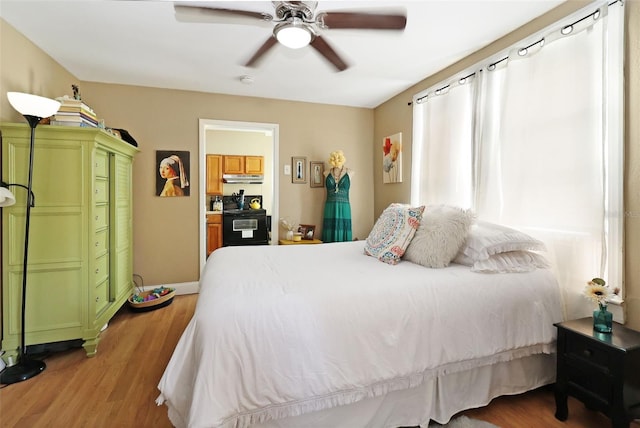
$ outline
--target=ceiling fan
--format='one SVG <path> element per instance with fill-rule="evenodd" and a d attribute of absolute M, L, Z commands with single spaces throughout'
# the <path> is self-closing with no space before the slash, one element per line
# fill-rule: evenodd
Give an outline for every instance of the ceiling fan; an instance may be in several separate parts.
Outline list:
<path fill-rule="evenodd" d="M 345 70 L 348 65 L 319 33 L 323 30 L 334 29 L 404 30 L 407 17 L 403 14 L 338 11 L 334 12 L 322 11 L 316 12 L 317 1 L 272 1 L 275 10 L 273 15 L 269 13 L 246 10 L 174 2 L 176 19 L 181 22 L 210 22 L 245 23 L 274 25 L 272 34 L 247 62 L 244 66 L 252 67 L 256 66 L 259 60 L 278 42 L 290 48 L 296 49 L 310 45 L 335 67 L 339 71 Z"/>

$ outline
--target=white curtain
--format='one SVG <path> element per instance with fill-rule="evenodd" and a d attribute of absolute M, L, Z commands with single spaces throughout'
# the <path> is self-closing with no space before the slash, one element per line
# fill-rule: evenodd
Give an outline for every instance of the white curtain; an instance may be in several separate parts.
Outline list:
<path fill-rule="evenodd" d="M 482 64 L 476 73 L 475 90 L 469 89 L 469 98 L 457 97 L 455 111 L 440 108 L 454 92 L 438 97 L 427 94 L 426 101 L 415 103 L 414 122 L 422 121 L 415 129 L 414 141 L 423 147 L 413 165 L 412 203 L 455 203 L 466 206 L 466 197 L 481 219 L 518 228 L 544 241 L 564 294 L 567 316 L 573 318 L 588 315 L 592 309 L 580 294 L 589 279 L 600 275 L 613 285 L 622 285 L 622 175 L 623 143 L 621 133 L 622 74 L 621 37 L 623 6 L 614 4 L 609 17 L 607 3 L 601 3 L 582 13 L 569 32 L 567 23 L 558 25 L 546 33 L 517 45 L 505 57 Z M 443 123 L 456 128 L 455 133 L 462 141 L 442 136 L 448 134 L 438 129 Z M 459 192 L 458 182 L 464 183 L 471 193 Z M 459 172 L 456 168 L 470 168 L 470 173 Z M 449 170 L 452 162 L 459 166 Z"/>
<path fill-rule="evenodd" d="M 603 133 L 603 25 L 601 20 L 589 30 L 561 39 L 525 56 L 514 53 L 494 70 L 481 73 L 487 88 L 479 113 L 490 117 L 482 121 L 482 137 L 479 152 L 480 163 L 476 211 L 483 219 L 513 226 L 536 235 L 546 243 L 550 250 L 548 256 L 554 262 L 559 281 L 572 286 L 564 288 L 567 313 L 576 313 L 578 308 L 590 309 L 582 300 L 575 301 L 588 279 L 600 275 L 604 214 L 603 161 L 602 151 Z M 498 106 L 497 112 L 489 112 L 492 106 Z"/>
<path fill-rule="evenodd" d="M 427 204 L 443 203 L 468 208 L 472 206 L 473 142 L 473 107 L 476 79 L 472 75 L 463 80 L 451 83 L 427 95 L 428 101 L 419 104 L 421 108 L 414 111 L 414 124 L 420 127 L 420 140 L 425 143 L 414 147 L 413 159 L 420 159 L 420 163 L 412 167 L 412 199 Z"/>

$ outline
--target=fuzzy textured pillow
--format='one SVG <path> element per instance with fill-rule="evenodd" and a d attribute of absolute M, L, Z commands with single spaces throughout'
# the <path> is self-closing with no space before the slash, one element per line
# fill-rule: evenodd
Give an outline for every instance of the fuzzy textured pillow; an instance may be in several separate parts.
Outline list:
<path fill-rule="evenodd" d="M 392 204 L 385 209 L 376 222 L 366 241 L 364 250 L 365 254 L 373 256 L 386 263 L 394 265 L 400 262 L 400 260 L 413 237 L 420 223 L 425 206 L 415 207 L 411 207 L 399 204 Z"/>
<path fill-rule="evenodd" d="M 546 251 L 544 243 L 520 231 L 504 226 L 482 221 L 480 221 L 471 227 L 465 244 L 460 251 L 459 255 L 454 259 L 454 262 L 468 265 L 469 261 L 475 264 L 475 262 L 488 259 L 493 255 L 513 251 Z"/>
<path fill-rule="evenodd" d="M 427 206 L 420 225 L 402 259 L 431 268 L 446 268 L 456 256 L 466 239 L 470 227 L 475 219 L 475 214 L 470 210 L 445 205 Z"/>

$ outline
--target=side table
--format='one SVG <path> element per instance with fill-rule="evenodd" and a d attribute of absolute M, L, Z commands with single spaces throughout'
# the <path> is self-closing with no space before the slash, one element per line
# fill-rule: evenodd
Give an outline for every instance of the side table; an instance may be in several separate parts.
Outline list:
<path fill-rule="evenodd" d="M 320 239 L 306 240 L 294 241 L 292 240 L 280 239 L 279 242 L 280 245 L 288 245 L 309 244 L 320 244 L 324 241 L 318 240 Z"/>
<path fill-rule="evenodd" d="M 628 428 L 632 419 L 640 417 L 640 332 L 633 330 L 614 322 L 612 334 L 605 334 L 593 331 L 593 321 L 590 317 L 554 324 L 558 330 L 557 347 L 557 368 L 555 390 L 556 411 L 555 416 L 558 420 L 565 421 L 568 417 L 567 399 L 570 395 L 580 400 L 590 409 L 601 411 L 611 419 L 613 428 Z"/>

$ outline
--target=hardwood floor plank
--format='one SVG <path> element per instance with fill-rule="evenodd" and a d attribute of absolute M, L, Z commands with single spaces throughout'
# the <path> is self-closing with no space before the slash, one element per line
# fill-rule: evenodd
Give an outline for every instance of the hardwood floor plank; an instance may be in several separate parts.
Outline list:
<path fill-rule="evenodd" d="M 47 369 L 35 378 L 0 389 L 0 427 L 5 428 L 139 428 L 171 428 L 166 406 L 156 406 L 155 400 L 159 393 L 157 385 L 177 343 L 195 308 L 197 295 L 175 296 L 171 305 L 152 312 L 134 313 L 126 307 L 122 308 L 102 333 L 96 356 L 88 359 L 82 348 L 56 353 L 46 358 Z M 461 412 L 469 417 L 484 420 L 504 428 L 598 428 L 611 426 L 609 420 L 602 414 L 590 411 L 574 398 L 569 398 L 569 419 L 563 423 L 554 418 L 555 404 L 552 389 L 546 387 L 520 395 L 495 398 L 488 406 Z M 631 428 L 640 428 L 640 423 L 633 422 Z"/>

